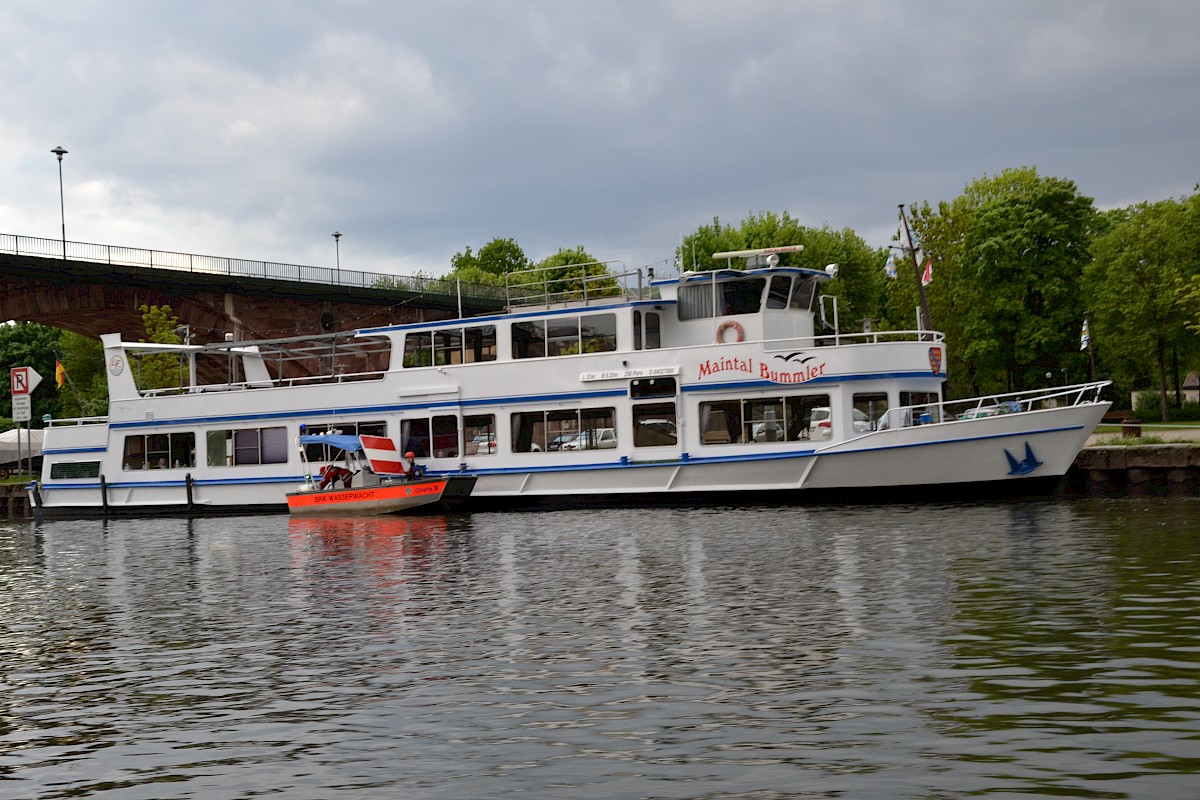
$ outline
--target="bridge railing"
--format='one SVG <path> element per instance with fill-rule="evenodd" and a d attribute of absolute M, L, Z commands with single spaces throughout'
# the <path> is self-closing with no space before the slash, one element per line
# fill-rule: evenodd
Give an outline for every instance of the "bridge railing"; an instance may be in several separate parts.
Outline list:
<path fill-rule="evenodd" d="M 0 253 L 72 260 L 86 262 L 198 273 L 302 282 L 344 287 L 386 289 L 453 296 L 475 299 L 504 300 L 504 287 L 470 283 L 460 283 L 452 279 L 420 276 L 406 276 L 336 268 L 298 265 L 90 243 L 31 237 L 0 233 Z"/>

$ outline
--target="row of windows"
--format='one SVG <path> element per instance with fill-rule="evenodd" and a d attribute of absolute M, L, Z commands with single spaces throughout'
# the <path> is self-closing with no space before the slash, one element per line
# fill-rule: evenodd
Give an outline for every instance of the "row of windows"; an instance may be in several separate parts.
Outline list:
<path fill-rule="evenodd" d="M 759 277 L 713 283 L 690 283 L 679 288 L 677 310 L 680 321 L 734 315 L 759 313 L 763 305 L 763 295 L 766 288 L 766 309 L 785 309 L 810 310 L 818 283 L 816 277 L 797 275 L 773 275 L 768 286 L 766 279 Z"/>
<path fill-rule="evenodd" d="M 762 398 L 711 401 L 700 403 L 700 435 L 702 444 L 763 443 L 830 438 L 833 421 L 829 394 L 807 394 Z M 616 411 L 612 406 L 515 412 L 511 414 L 509 449 L 513 452 L 567 452 L 591 449 L 615 449 L 623 435 L 616 425 Z M 287 463 L 290 438 L 284 426 L 206 431 L 206 463 L 212 467 Z M 630 389 L 635 401 L 632 412 L 632 442 L 634 447 L 673 447 L 678 441 L 675 395 L 675 378 L 636 379 Z M 124 442 L 124 466 L 126 470 L 192 467 L 196 464 L 196 434 L 188 433 L 129 435 Z M 413 451 L 418 458 L 458 458 L 460 444 L 458 418 L 452 415 L 406 418 L 400 422 L 400 451 Z M 466 456 L 484 456 L 498 452 L 496 417 L 490 414 L 464 416 L 462 433 Z M 853 431 L 860 433 L 887 425 L 887 395 L 882 393 L 862 393 L 853 395 Z M 343 434 L 388 436 L 385 420 L 307 425 L 308 433 L 338 432 Z M 336 455 L 327 445 L 306 445 L 306 457 L 311 461 L 327 461 Z M 901 393 L 902 405 L 937 403 L 937 395 L 927 393 Z M 89 477 L 64 473 L 52 477 Z"/>
<path fill-rule="evenodd" d="M 512 352 L 515 359 L 615 351 L 617 347 L 616 315 L 610 313 L 576 316 L 563 316 L 513 323 L 511 330 Z M 408 332 L 405 337 L 403 363 L 405 367 L 437 366 L 492 361 L 497 359 L 497 334 L 495 325 Z M 661 345 L 658 314 L 647 314 L 644 319 L 639 311 L 635 315 L 635 349 L 655 348 Z"/>

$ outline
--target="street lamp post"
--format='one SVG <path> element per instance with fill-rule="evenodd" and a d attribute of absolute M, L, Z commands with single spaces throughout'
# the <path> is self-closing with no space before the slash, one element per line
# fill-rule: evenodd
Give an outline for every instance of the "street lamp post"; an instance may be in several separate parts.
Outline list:
<path fill-rule="evenodd" d="M 66 259 L 65 213 L 65 207 L 63 191 L 62 162 L 63 156 L 69 152 L 60 145 L 50 151 L 57 156 L 59 171 L 60 193 L 60 213 L 62 225 L 62 255 L 64 262 Z"/>
<path fill-rule="evenodd" d="M 337 271 L 336 274 L 336 281 L 339 286 L 340 284 L 340 239 L 343 235 L 340 231 L 336 231 L 331 234 L 335 241 L 336 267 Z"/>

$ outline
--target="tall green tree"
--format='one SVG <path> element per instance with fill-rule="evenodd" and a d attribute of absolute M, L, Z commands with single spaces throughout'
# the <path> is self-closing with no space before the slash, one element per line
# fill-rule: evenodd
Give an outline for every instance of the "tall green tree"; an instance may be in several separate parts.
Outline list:
<path fill-rule="evenodd" d="M 1094 259 L 1087 271 L 1088 298 L 1092 308 L 1091 327 L 1098 344 L 1113 363 L 1118 363 L 1137 380 L 1137 374 L 1153 371 L 1163 421 L 1170 419 L 1170 379 L 1179 379 L 1178 357 L 1181 350 L 1187 357 L 1196 354 L 1196 334 L 1188 329 L 1189 316 L 1186 286 L 1200 278 L 1196 262 L 1195 220 L 1190 218 L 1196 207 L 1194 202 L 1168 200 L 1155 203 L 1144 203 L 1126 210 L 1093 246 Z"/>
<path fill-rule="evenodd" d="M 469 245 L 464 251 L 456 253 L 451 260 L 451 269 L 447 277 L 454 278 L 474 283 L 491 284 L 503 284 L 505 275 L 530 269 L 531 262 L 517 242 L 510 238 L 495 238 L 481 247 L 478 253 L 473 253 Z"/>
<path fill-rule="evenodd" d="M 56 328 L 32 322 L 8 322 L 0 325 L 0 366 L 3 370 L 3 379 L 7 381 L 12 368 L 28 366 L 33 368 L 44 379 L 31 396 L 31 427 L 41 427 L 43 415 L 59 416 L 59 400 L 55 387 L 55 352 L 61 332 Z M 12 427 L 11 393 L 7 392 L 0 393 L 0 416 Z"/>
<path fill-rule="evenodd" d="M 1056 377 L 1067 356 L 1078 350 L 1078 334 L 1084 314 L 1082 287 L 1083 268 L 1088 261 L 1092 220 L 1095 214 L 1092 199 L 1080 194 L 1072 181 L 1045 177 L 1024 194 L 999 197 L 982 204 L 968 229 L 963 250 L 964 275 L 985 295 L 985 302 L 966 311 L 964 329 L 967 340 L 965 357 L 974 360 L 978 369 L 1002 374 L 1006 389 L 1013 391 L 1030 388 L 1044 381 L 1047 371 Z"/>
<path fill-rule="evenodd" d="M 138 388 L 142 390 L 178 387 L 187 381 L 187 366 L 179 355 L 170 353 L 141 356 L 137 377 Z M 169 305 L 159 306 L 143 304 L 140 308 L 147 338 L 140 341 L 164 344 L 178 344 L 182 341 L 176 331 L 181 321 L 173 315 Z"/>
<path fill-rule="evenodd" d="M 66 371 L 66 382 L 59 390 L 61 416 L 69 418 L 104 415 L 107 409 L 108 393 L 102 343 L 97 339 L 62 330 L 59 345 L 59 355 Z"/>
<path fill-rule="evenodd" d="M 1080 279 L 1096 217 L 1091 199 L 1081 195 L 1070 181 L 1039 176 L 1035 167 L 1021 167 L 982 177 L 967 185 L 960 197 L 931 206 L 928 202 L 911 208 L 913 226 L 926 256 L 933 258 L 934 278 L 927 290 L 933 326 L 946 335 L 950 377 L 947 396 L 963 396 L 1028 387 L 1045 380 L 1045 372 L 1083 374 L 1086 362 L 1078 353 L 1078 333 L 1082 318 Z M 897 280 L 888 283 L 886 308 L 889 318 L 914 319 L 916 292 L 911 264 L 901 262 Z"/>

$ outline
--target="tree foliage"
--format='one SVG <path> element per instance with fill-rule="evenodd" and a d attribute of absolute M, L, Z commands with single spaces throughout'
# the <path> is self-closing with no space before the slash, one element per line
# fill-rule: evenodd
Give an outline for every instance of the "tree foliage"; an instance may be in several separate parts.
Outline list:
<path fill-rule="evenodd" d="M 31 396 L 31 427 L 42 427 L 41 419 L 44 415 L 59 416 L 59 399 L 55 390 L 55 352 L 61 332 L 57 329 L 33 322 L 11 322 L 0 325 L 0 362 L 3 366 L 5 381 L 14 367 L 31 367 L 44 379 Z M 6 420 L 9 428 L 13 427 L 12 416 L 11 394 L 5 391 L 0 402 L 0 419 Z"/>
<path fill-rule="evenodd" d="M 840 320 L 881 320 L 884 289 L 882 269 L 884 253 L 868 245 L 850 229 L 836 231 L 828 227 L 816 228 L 806 227 L 786 211 L 780 214 L 773 212 L 751 213 L 735 228 L 720 222 L 719 217 L 685 237 L 676 253 L 676 261 L 684 270 L 705 271 L 730 267 L 726 260 L 713 258 L 714 253 L 767 248 L 799 244 L 805 246 L 803 251 L 780 254 L 780 265 L 824 271 L 829 264 L 837 264 L 839 277 L 822 288 L 823 294 L 838 296 Z"/>
<path fill-rule="evenodd" d="M 137 376 L 138 389 L 145 390 L 177 387 L 187 381 L 187 365 L 178 354 L 165 353 L 141 356 Z M 140 341 L 164 344 L 178 344 L 182 342 L 176 330 L 180 325 L 179 319 L 173 315 L 169 305 L 157 306 L 142 304 L 140 308 L 147 338 Z"/>
<path fill-rule="evenodd" d="M 62 330 L 59 342 L 60 358 L 66 371 L 65 385 L 59 389 L 60 399 L 60 416 L 67 418 L 105 415 L 107 411 L 108 389 L 104 361 L 103 347 L 99 340 Z"/>
<path fill-rule="evenodd" d="M 1106 233 L 1095 241 L 1092 261 L 1087 270 L 1088 299 L 1092 309 L 1091 328 L 1106 356 L 1106 363 L 1123 374 L 1131 385 L 1145 385 L 1151 372 L 1159 395 L 1162 420 L 1170 419 L 1170 379 L 1173 372 L 1177 381 L 1179 370 L 1170 367 L 1182 352 L 1186 361 L 1197 357 L 1197 336 L 1187 325 L 1195 319 L 1186 288 L 1200 280 L 1196 259 L 1198 242 L 1195 197 L 1188 201 L 1167 200 L 1153 204 L 1143 203 L 1113 215 Z"/>
<path fill-rule="evenodd" d="M 1086 365 L 1077 353 L 1078 333 L 1083 317 L 1081 280 L 1096 219 L 1091 198 L 1081 195 L 1072 181 L 1039 176 L 1035 168 L 1022 167 L 972 181 L 960 196 L 933 209 L 928 203 L 913 209 L 913 225 L 925 253 L 934 260 L 934 280 L 927 289 L 934 328 L 945 332 L 950 361 L 949 397 L 1028 388 L 1044 382 L 1047 371 L 1057 377 L 1062 369 L 1081 376 Z M 894 314 L 916 305 L 915 283 L 903 273 L 889 290 L 888 311 Z"/>

